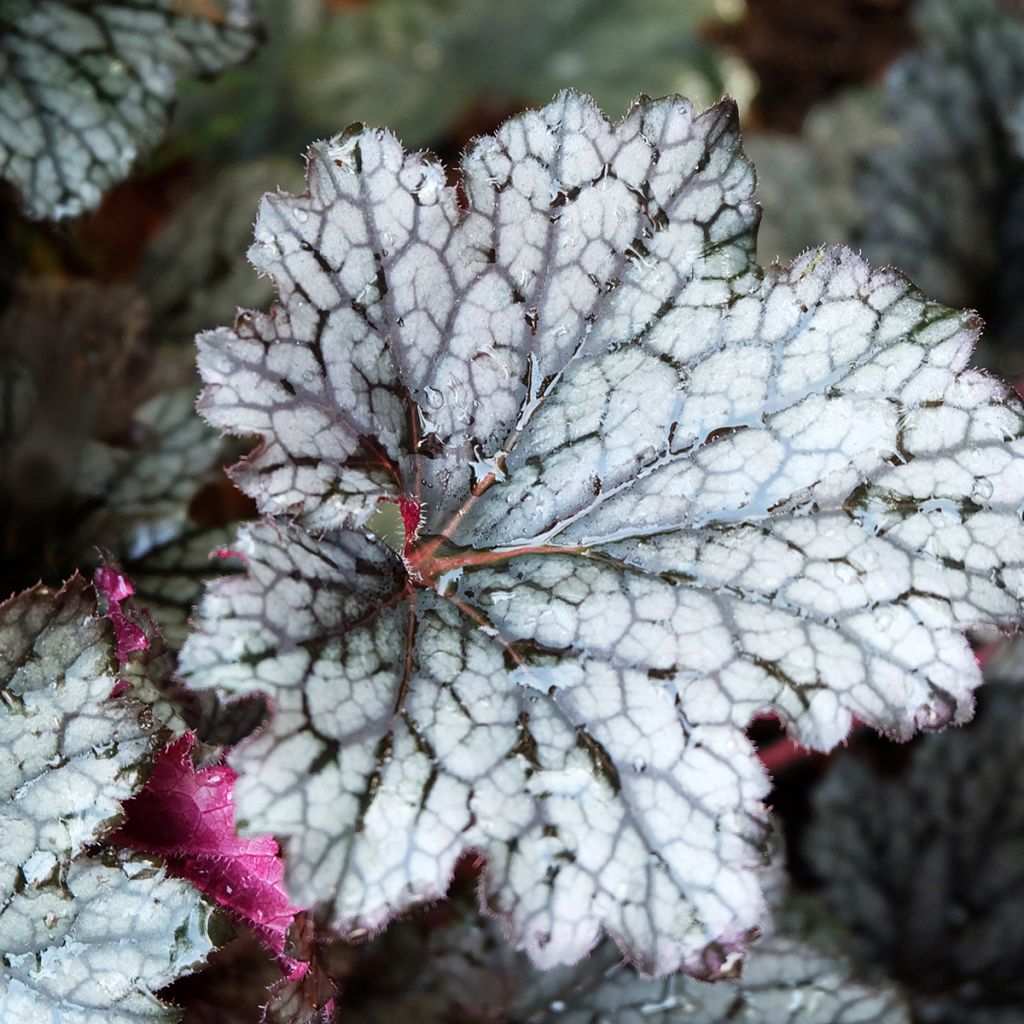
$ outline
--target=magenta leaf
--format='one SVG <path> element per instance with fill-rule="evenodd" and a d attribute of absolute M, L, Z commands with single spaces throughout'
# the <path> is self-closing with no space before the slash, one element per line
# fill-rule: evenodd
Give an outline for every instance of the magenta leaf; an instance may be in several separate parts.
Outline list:
<path fill-rule="evenodd" d="M 160 754 L 146 787 L 125 804 L 126 822 L 113 838 L 118 845 L 162 857 L 171 873 L 186 879 L 244 922 L 267 948 L 276 954 L 289 978 L 302 977 L 304 966 L 284 955 L 286 934 L 299 908 L 292 906 L 283 887 L 283 866 L 276 841 L 270 836 L 243 838 L 237 835 L 233 797 L 235 773 L 226 765 L 215 765 L 196 770 L 191 759 L 195 736 L 190 732 L 172 742 Z"/>
<path fill-rule="evenodd" d="M 106 601 L 107 606 L 106 615 L 112 624 L 115 632 L 117 657 L 122 664 L 135 652 L 148 649 L 149 643 L 145 628 L 137 622 L 132 614 L 121 607 L 122 602 L 134 594 L 134 587 L 125 575 L 111 565 L 105 565 L 96 570 L 94 577 L 94 584 L 98 592 Z"/>

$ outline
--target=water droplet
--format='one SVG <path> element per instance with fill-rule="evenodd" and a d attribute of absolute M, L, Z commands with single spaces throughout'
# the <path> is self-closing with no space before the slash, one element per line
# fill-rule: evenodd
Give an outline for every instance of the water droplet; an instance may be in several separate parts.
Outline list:
<path fill-rule="evenodd" d="M 870 569 L 878 562 L 878 557 L 877 553 L 872 546 L 868 545 L 860 550 L 857 554 L 857 559 L 863 569 Z"/>
<path fill-rule="evenodd" d="M 632 765 L 635 772 L 642 773 L 646 770 L 647 764 L 645 760 L 641 758 L 635 758 Z"/>
<path fill-rule="evenodd" d="M 834 567 L 835 574 L 839 581 L 845 584 L 853 583 L 857 578 L 857 572 L 851 565 L 845 562 L 837 562 Z"/>
<path fill-rule="evenodd" d="M 553 1013 L 563 1013 L 566 1009 L 566 1003 L 561 1000 L 555 1000 L 550 1003 L 549 1008 Z"/>
<path fill-rule="evenodd" d="M 647 1015 L 659 1014 L 678 1008 L 678 998 L 674 995 L 669 995 L 661 1000 L 642 1004 L 640 1008 L 642 1014 Z"/>
<path fill-rule="evenodd" d="M 308 212 L 300 208 L 294 209 L 294 219 L 299 223 L 305 224 L 308 220 Z"/>
<path fill-rule="evenodd" d="M 975 480 L 972 490 L 971 495 L 974 500 L 978 502 L 986 501 L 992 497 L 994 490 L 994 486 L 991 480 L 985 477 L 982 477 Z"/>
<path fill-rule="evenodd" d="M 438 409 L 442 407 L 444 403 L 444 396 L 439 390 L 433 387 L 428 386 L 424 389 L 428 404 L 434 409 Z"/>

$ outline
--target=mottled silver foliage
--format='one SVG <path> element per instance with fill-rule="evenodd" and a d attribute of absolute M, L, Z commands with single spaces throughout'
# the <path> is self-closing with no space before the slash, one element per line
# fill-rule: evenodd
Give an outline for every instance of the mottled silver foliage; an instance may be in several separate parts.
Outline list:
<path fill-rule="evenodd" d="M 92 860 L 83 851 L 112 831 L 121 817 L 121 803 L 140 787 L 154 754 L 167 737 L 146 704 L 129 694 L 110 698 L 118 676 L 113 630 L 97 611 L 94 592 L 79 577 L 56 593 L 39 586 L 0 605 L 0 928 L 0 1021 L 69 1024 L 177 1019 L 152 993 L 198 964 L 213 945 L 205 932 L 209 910 L 193 886 L 167 879 L 152 861 L 123 857 Z"/>
<path fill-rule="evenodd" d="M 542 967 L 581 959 L 605 930 L 647 972 L 720 973 L 762 918 L 759 882 L 766 782 L 743 731 L 758 711 L 776 709 L 804 743 L 826 750 L 846 736 L 853 715 L 901 737 L 968 717 L 979 674 L 962 629 L 1016 620 L 1023 590 L 1024 410 L 1005 386 L 965 367 L 978 330 L 976 318 L 928 303 L 904 278 L 836 247 L 810 252 L 789 268 L 756 268 L 753 179 L 727 102 L 695 117 L 685 100 L 644 101 L 614 128 L 587 99 L 567 93 L 475 144 L 463 162 L 466 209 L 438 166 L 380 131 L 356 130 L 310 152 L 308 196 L 265 198 L 250 259 L 276 280 L 281 304 L 200 337 L 201 409 L 214 426 L 264 439 L 235 477 L 277 521 L 242 532 L 250 574 L 212 587 L 181 663 L 195 686 L 268 694 L 277 709 L 271 726 L 235 754 L 241 814 L 257 829 L 288 836 L 290 889 L 300 902 L 325 901 L 340 928 L 375 928 L 408 902 L 443 894 L 455 860 L 469 848 L 487 857 L 483 900 Z M 401 553 L 360 528 L 383 496 L 404 499 L 412 526 L 422 505 L 422 536 L 409 531 Z"/>
<path fill-rule="evenodd" d="M 74 579 L 59 594 L 40 587 L 9 600 L 0 609 L 0 785 L 4 842 L 1 850 L 0 902 L 6 902 L 26 878 L 25 863 L 36 865 L 28 873 L 43 879 L 113 827 L 120 815 L 120 802 L 137 789 L 158 739 L 155 725 L 147 719 L 144 707 L 133 700 L 107 700 L 117 681 L 117 663 L 109 625 L 97 615 L 93 591 L 80 579 Z"/>
<path fill-rule="evenodd" d="M 105 190 L 127 176 L 137 160 L 159 141 L 167 124 L 177 82 L 184 76 L 213 74 L 247 57 L 256 42 L 251 0 L 0 0 L 0 173 L 20 190 L 25 208 L 32 217 L 58 219 L 78 215 L 97 206 Z"/>
<path fill-rule="evenodd" d="M 807 854 L 825 884 L 825 893 L 858 938 L 864 958 L 881 963 L 913 993 L 918 1019 L 944 1024 L 1017 1024 L 1024 1019 L 1024 985 L 1019 967 L 1024 959 L 1024 893 L 1021 870 L 1024 841 L 1024 706 L 1019 678 L 1013 687 L 985 686 L 977 719 L 961 730 L 923 739 L 912 749 L 907 767 L 901 774 L 876 769 L 848 754 L 839 759 L 815 796 L 815 820 L 807 836 Z"/>

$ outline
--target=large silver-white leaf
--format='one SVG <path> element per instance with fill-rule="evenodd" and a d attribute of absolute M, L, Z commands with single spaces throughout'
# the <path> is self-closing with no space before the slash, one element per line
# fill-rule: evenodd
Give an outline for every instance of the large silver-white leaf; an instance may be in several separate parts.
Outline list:
<path fill-rule="evenodd" d="M 224 581 L 204 599 L 205 630 L 189 638 L 183 662 L 193 684 L 217 685 L 234 694 L 266 692 L 277 705 L 271 727 L 241 746 L 231 762 L 241 775 L 234 791 L 240 815 L 261 829 L 289 836 L 288 885 L 296 900 L 331 900 L 334 921 L 347 928 L 376 928 L 409 902 L 444 894 L 456 859 L 473 847 L 490 860 L 486 886 L 489 905 L 512 919 L 516 941 L 545 965 L 584 957 L 604 926 L 649 970 L 663 973 L 682 962 L 695 973 L 713 974 L 761 918 L 756 875 L 763 824 L 757 820 L 766 783 L 743 733 L 721 724 L 691 725 L 681 720 L 668 688 L 633 669 L 618 690 L 612 670 L 597 662 L 590 687 L 581 685 L 574 701 L 605 702 L 609 724 L 588 723 L 589 709 L 527 685 L 506 663 L 506 649 L 474 625 L 466 629 L 455 606 L 428 590 L 404 601 L 401 563 L 380 544 L 350 530 L 332 542 L 263 525 L 245 531 L 238 546 L 249 562 L 249 575 Z M 606 748 L 618 717 L 634 743 L 627 756 Z"/>
<path fill-rule="evenodd" d="M 28 1024 L 83 1024 L 178 1019 L 152 993 L 199 964 L 212 944 L 205 931 L 210 910 L 191 884 L 169 880 L 151 861 L 116 858 L 92 859 L 86 853 L 119 823 L 123 802 L 139 788 L 168 733 L 153 718 L 151 708 L 131 691 L 112 698 L 119 676 L 114 630 L 97 612 L 95 593 L 77 576 L 56 593 L 39 586 L 0 605 L 0 925 L 0 1020 Z"/>
<path fill-rule="evenodd" d="M 1024 1019 L 1024 987 L 1019 966 L 1024 956 L 1024 710 L 1019 677 L 1012 688 L 990 685 L 983 690 L 977 719 L 961 730 L 923 739 L 912 749 L 906 769 L 900 775 L 845 755 L 838 760 L 813 799 L 816 813 L 806 841 L 810 861 L 823 880 L 825 894 L 857 938 L 863 957 L 880 963 L 913 993 L 918 1019 L 945 1024 L 1016 1024 Z"/>
<path fill-rule="evenodd" d="M 488 857 L 484 899 L 540 965 L 581 958 L 605 929 L 647 971 L 715 974 L 761 917 L 757 875 L 765 782 L 742 731 L 758 711 L 776 709 L 804 743 L 826 750 L 846 736 L 853 715 L 899 736 L 967 718 L 979 674 L 962 629 L 1016 620 L 1023 590 L 1024 412 L 1007 387 L 966 367 L 978 320 L 930 303 L 894 270 L 873 271 L 850 250 L 827 247 L 763 274 L 754 265 L 753 181 L 728 103 L 695 117 L 684 100 L 644 101 L 614 128 L 586 99 L 567 93 L 476 144 L 463 163 L 465 210 L 438 166 L 380 131 L 357 130 L 311 150 L 309 195 L 265 198 L 250 258 L 277 283 L 281 304 L 200 337 L 201 409 L 214 426 L 264 438 L 235 478 L 278 523 L 244 531 L 249 576 L 214 586 L 182 662 L 194 685 L 269 694 L 278 710 L 270 728 L 236 754 L 241 812 L 257 829 L 288 835 L 291 890 L 301 902 L 326 901 L 340 927 L 375 927 L 409 901 L 441 894 L 457 856 L 472 848 Z M 405 541 L 386 543 L 361 528 L 385 496 L 409 518 Z"/>
<path fill-rule="evenodd" d="M 126 177 L 137 160 L 159 141 L 167 124 L 177 82 L 183 76 L 213 74 L 249 55 L 255 42 L 251 0 L 1 0 L 0 17 L 0 173 L 19 189 L 27 212 L 33 217 L 57 219 L 81 214 L 97 206 L 105 190 Z"/>

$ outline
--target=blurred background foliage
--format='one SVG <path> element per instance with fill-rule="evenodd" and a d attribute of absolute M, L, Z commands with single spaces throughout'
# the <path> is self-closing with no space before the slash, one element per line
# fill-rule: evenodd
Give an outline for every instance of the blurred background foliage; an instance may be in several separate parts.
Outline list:
<path fill-rule="evenodd" d="M 219 470 L 239 455 L 194 417 L 193 334 L 233 319 L 237 306 L 265 307 L 273 292 L 244 261 L 260 195 L 276 188 L 302 190 L 304 148 L 356 121 L 391 127 L 409 147 L 433 148 L 452 169 L 469 140 L 566 86 L 591 93 L 611 118 L 621 117 L 637 94 L 685 93 L 703 107 L 727 92 L 737 99 L 765 213 L 758 247 L 763 264 L 825 242 L 851 243 L 875 263 L 895 263 L 936 300 L 980 309 L 989 326 L 978 360 L 1012 378 L 1024 372 L 1024 3 L 1006 0 L 260 0 L 265 41 L 252 58 L 209 82 L 183 81 L 174 118 L 161 148 L 90 215 L 57 226 L 25 218 L 12 188 L 0 187 L 0 593 L 90 568 L 106 550 L 125 565 L 175 645 L 205 578 L 231 567 L 208 552 L 230 542 L 232 524 L 254 513 Z M 856 916 L 848 922 L 867 960 L 886 961 L 909 993 L 916 1020 L 1024 1022 L 1020 871 L 1024 814 L 995 811 L 974 831 L 997 846 L 1008 904 L 962 885 L 967 857 L 949 827 L 958 802 L 978 802 L 952 785 L 941 810 L 905 794 L 927 790 L 929 764 L 942 762 L 942 736 L 900 750 L 859 734 L 817 798 L 823 759 L 778 759 L 785 742 L 775 724 L 762 721 L 751 732 L 777 768 L 773 803 L 790 841 L 791 871 L 804 887 L 873 889 L 871 853 L 853 843 L 877 830 L 876 850 L 898 861 L 905 851 L 883 849 L 893 808 L 916 805 L 923 818 L 915 842 L 946 836 L 947 861 L 930 868 L 945 878 L 909 903 L 891 888 L 873 896 L 879 913 L 898 922 L 923 900 L 935 927 L 955 930 L 957 964 L 948 966 L 949 948 L 916 931 L 899 957 Z M 217 954 L 212 969 L 178 986 L 190 1020 L 255 1020 L 269 967 L 254 945 L 242 943 Z M 340 982 L 369 1008 L 383 986 L 388 1000 L 405 982 L 388 980 L 405 960 L 388 946 L 415 938 L 412 960 L 422 967 L 424 935 L 436 930 L 428 915 L 358 952 L 337 944 L 323 948 L 322 1003 Z M 979 748 L 978 786 L 1022 783 L 1019 698 L 994 695 L 981 727 L 1012 719 L 1016 730 Z M 425 1018 L 423 980 L 379 1013 L 398 1024 Z M 851 842 L 829 854 L 827 815 L 855 796 Z M 1024 656 L 1018 646 L 991 661 L 1011 688 L 1024 681 Z M 294 992 L 277 995 L 268 1020 L 288 1020 Z M 969 777 L 975 755 L 966 741 L 955 749 Z M 469 885 L 480 865 L 463 865 L 456 887 Z M 431 1020 L 463 1020 L 455 1011 L 430 1009 Z M 906 890 L 915 888 L 914 866 L 901 863 Z M 878 776 L 847 766 L 860 756 Z"/>

